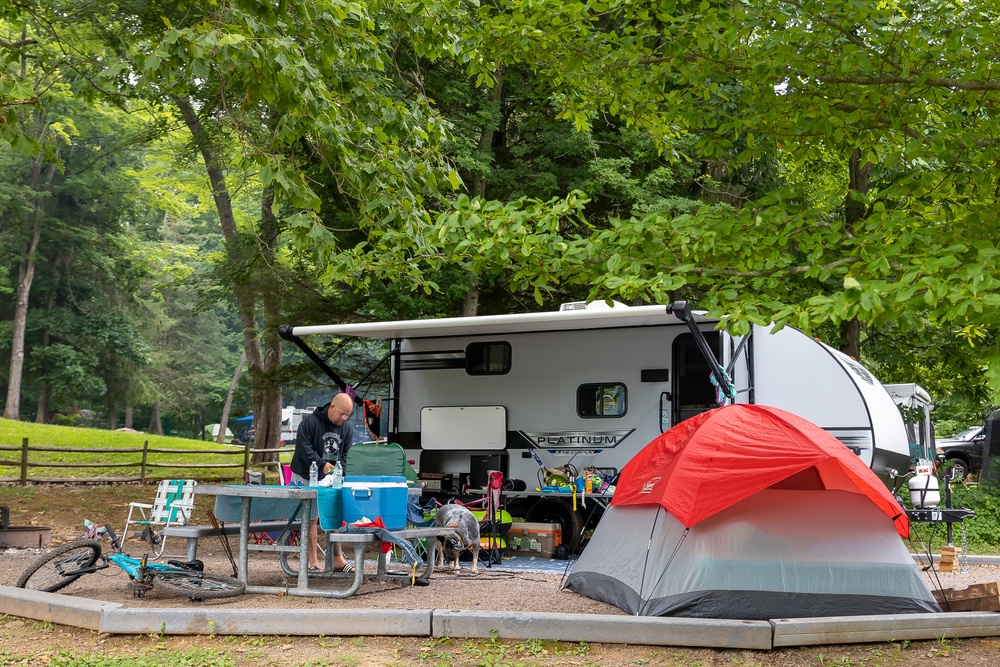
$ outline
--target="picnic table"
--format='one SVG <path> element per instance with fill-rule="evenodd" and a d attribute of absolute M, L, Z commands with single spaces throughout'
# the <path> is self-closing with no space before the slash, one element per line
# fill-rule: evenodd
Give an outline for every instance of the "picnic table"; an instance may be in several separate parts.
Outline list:
<path fill-rule="evenodd" d="M 375 573 L 367 573 L 364 569 L 364 557 L 366 546 L 380 542 L 376 534 L 368 532 L 328 532 L 325 567 L 322 572 L 309 572 L 308 567 L 308 551 L 309 531 L 307 527 L 317 495 L 316 489 L 307 487 L 256 485 L 198 485 L 195 493 L 223 497 L 239 498 L 240 503 L 240 545 L 236 576 L 246 584 L 248 593 L 284 594 L 308 597 L 344 598 L 356 593 L 366 579 L 392 580 L 399 581 L 418 579 L 425 583 L 433 573 L 438 538 L 454 535 L 454 529 L 445 527 L 407 528 L 388 532 L 397 539 L 426 541 L 426 556 L 422 572 L 389 572 L 385 553 L 380 551 Z M 249 539 L 254 529 L 252 518 L 262 516 L 253 509 L 255 502 L 269 505 L 268 514 L 287 513 L 283 518 L 301 521 L 299 545 L 292 545 L 286 540 L 280 540 L 275 544 L 256 544 Z M 296 578 L 296 586 L 290 587 L 254 585 L 249 581 L 248 558 L 250 551 L 276 552 L 279 556 L 280 566 L 285 573 Z M 351 555 L 344 554 L 354 565 L 355 571 L 351 573 L 335 572 L 333 565 L 333 545 L 337 543 L 351 546 Z M 336 589 L 311 587 L 309 579 L 346 581 L 346 587 Z M 289 554 L 297 555 L 298 561 L 296 568 L 289 566 Z"/>

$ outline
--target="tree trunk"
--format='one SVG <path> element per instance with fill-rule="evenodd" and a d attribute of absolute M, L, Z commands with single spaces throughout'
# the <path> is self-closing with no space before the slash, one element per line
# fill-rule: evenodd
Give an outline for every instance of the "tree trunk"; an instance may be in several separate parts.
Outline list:
<path fill-rule="evenodd" d="M 109 391 L 106 396 L 107 396 L 108 422 L 108 429 L 112 431 L 116 430 L 116 407 L 113 394 Z"/>
<path fill-rule="evenodd" d="M 471 317 L 477 315 L 480 291 L 479 288 L 479 277 L 472 272 L 467 272 L 469 283 L 468 290 L 463 302 L 462 317 Z"/>
<path fill-rule="evenodd" d="M 277 325 L 280 320 L 281 309 L 280 292 L 276 288 L 262 290 L 262 302 L 266 326 L 262 332 L 264 348 L 262 384 L 252 384 L 259 392 L 261 411 L 258 413 L 256 401 L 254 414 L 255 438 L 257 448 L 278 449 L 280 440 L 282 389 L 277 379 L 281 363 L 281 340 L 277 333 Z M 275 255 L 275 246 L 278 236 L 277 220 L 273 214 L 274 193 L 273 187 L 267 186 L 262 194 L 259 252 L 264 256 L 267 266 L 273 262 Z M 279 457 L 277 452 L 253 455 L 253 463 L 277 462 Z"/>
<path fill-rule="evenodd" d="M 463 302 L 462 316 L 469 317 L 477 315 L 480 292 L 480 277 L 469 270 L 467 274 L 469 282 L 469 287 Z M 491 163 L 494 143 L 498 128 L 482 126 L 478 143 L 478 152 L 485 158 L 491 158 L 483 161 Z M 491 92 L 491 101 L 494 111 L 500 116 L 500 108 L 503 92 L 504 69 L 501 65 L 495 72 L 495 82 Z M 485 197 L 487 183 L 486 174 L 482 172 L 474 172 L 470 181 L 470 192 L 473 197 Z"/>
<path fill-rule="evenodd" d="M 12 333 L 10 370 L 4 414 L 4 418 L 14 420 L 20 419 L 20 400 L 25 352 L 25 338 L 29 298 L 35 270 L 35 258 L 40 240 L 43 220 L 44 201 L 39 190 L 44 164 L 39 156 L 33 159 L 29 182 L 31 189 L 36 192 L 34 204 L 32 234 L 31 239 L 24 241 L 18 275 L 17 291 Z M 46 177 L 46 185 L 50 184 L 55 172 L 55 165 L 49 164 Z"/>
<path fill-rule="evenodd" d="M 162 421 L 160 415 L 160 406 L 159 402 L 153 403 L 151 417 L 149 425 L 147 429 L 147 433 L 153 433 L 159 435 L 163 435 Z"/>
<path fill-rule="evenodd" d="M 842 343 L 840 351 L 857 360 L 860 359 L 860 336 L 861 328 L 860 321 L 856 318 L 842 322 L 840 326 L 840 332 Z"/>
<path fill-rule="evenodd" d="M 221 444 L 224 442 L 225 432 L 228 427 L 228 421 L 234 393 L 241 376 L 246 357 L 246 353 L 244 349 L 239 360 L 228 392 L 225 400 L 220 420 L 220 426 L 219 433 L 216 439 L 216 444 Z"/>
<path fill-rule="evenodd" d="M 482 157 L 492 157 L 494 140 L 497 128 L 483 126 L 481 130 L 478 145 L 478 151 Z M 491 101 L 493 109 L 499 118 L 500 108 L 503 92 L 504 69 L 501 65 L 494 73 L 495 82 L 491 92 Z M 473 197 L 485 197 L 486 183 L 486 173 L 474 172 L 471 179 L 470 190 Z M 492 163 L 492 159 L 484 161 Z"/>
<path fill-rule="evenodd" d="M 133 411 L 131 402 L 126 402 L 125 408 L 124 419 L 123 427 L 129 429 L 133 429 Z"/>
<path fill-rule="evenodd" d="M 280 352 L 263 351 L 257 338 L 258 328 L 254 291 L 237 289 L 235 295 L 243 329 L 244 347 L 253 403 L 255 439 L 264 448 L 271 442 L 276 448 L 280 431 L 280 387 L 273 386 L 268 377 L 267 368 L 276 361 L 280 365 Z M 238 234 L 230 196 L 220 158 L 195 109 L 190 100 L 177 96 L 172 96 L 192 136 L 205 164 L 222 230 L 227 244 L 231 262 L 238 263 Z M 269 202 L 264 218 L 271 217 Z M 276 332 L 273 336 L 280 347 Z M 270 197 L 273 201 L 273 191 Z"/>
<path fill-rule="evenodd" d="M 854 196 L 855 193 L 868 193 L 871 164 L 866 162 L 862 163 L 861 150 L 856 148 L 852 152 L 849 159 L 849 188 L 845 202 L 845 220 L 847 229 L 852 232 L 855 225 L 866 217 L 867 213 L 865 205 Z M 841 324 L 840 330 L 842 343 L 840 348 L 842 352 L 856 359 L 860 359 L 860 344 L 861 322 L 855 318 Z"/>
<path fill-rule="evenodd" d="M 49 404 L 51 396 L 51 385 L 44 383 L 38 393 L 38 404 L 36 412 L 35 423 L 40 424 L 46 423 L 49 410 Z"/>
<path fill-rule="evenodd" d="M 51 396 L 51 385 L 47 382 L 43 382 L 42 386 L 39 391 L 38 402 L 36 413 L 35 423 L 42 424 L 46 423 L 49 411 L 49 407 Z M 47 314 L 51 315 L 55 304 L 55 290 L 50 293 L 46 309 Z M 50 342 L 50 335 L 47 327 L 42 333 L 41 344 L 43 348 L 48 346 Z"/>

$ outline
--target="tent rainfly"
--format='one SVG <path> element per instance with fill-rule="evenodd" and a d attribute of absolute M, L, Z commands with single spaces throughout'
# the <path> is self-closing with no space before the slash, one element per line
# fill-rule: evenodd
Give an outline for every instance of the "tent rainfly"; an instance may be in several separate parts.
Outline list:
<path fill-rule="evenodd" d="M 940 612 L 901 538 L 910 536 L 906 513 L 877 476 L 837 439 L 811 422 L 769 406 L 738 404 L 711 410 L 680 423 L 651 442 L 623 470 L 612 503 L 566 582 L 567 589 L 613 604 L 634 615 L 764 620 L 773 618 Z"/>

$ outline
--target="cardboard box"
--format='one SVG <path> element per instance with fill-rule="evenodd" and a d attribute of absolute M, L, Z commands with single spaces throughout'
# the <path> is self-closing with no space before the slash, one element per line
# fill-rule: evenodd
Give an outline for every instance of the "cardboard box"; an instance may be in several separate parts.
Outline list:
<path fill-rule="evenodd" d="M 977 611 L 1000 611 L 1000 589 L 997 582 L 975 584 L 963 589 L 948 588 L 941 590 L 933 590 L 932 593 L 944 612 Z"/>
<path fill-rule="evenodd" d="M 562 526 L 557 523 L 543 523 L 513 522 L 507 534 L 507 555 L 516 556 L 530 556 L 546 558 L 552 558 L 556 548 L 561 544 L 562 536 Z"/>
<path fill-rule="evenodd" d="M 364 517 L 374 521 L 380 515 L 386 528 L 390 530 L 406 528 L 406 520 L 408 485 L 404 476 L 349 476 L 345 477 L 342 492 L 342 506 L 343 522 L 352 523 Z"/>

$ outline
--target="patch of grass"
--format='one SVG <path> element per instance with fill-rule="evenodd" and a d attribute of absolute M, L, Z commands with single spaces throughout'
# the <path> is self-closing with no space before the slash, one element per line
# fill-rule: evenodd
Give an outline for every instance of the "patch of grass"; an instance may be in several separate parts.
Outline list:
<path fill-rule="evenodd" d="M 182 651 L 159 651 L 151 655 L 140 652 L 126 656 L 82 654 L 64 651 L 50 658 L 47 662 L 49 666 L 58 667 L 234 667 L 238 664 L 233 657 L 223 652 L 203 649 L 191 649 Z"/>

